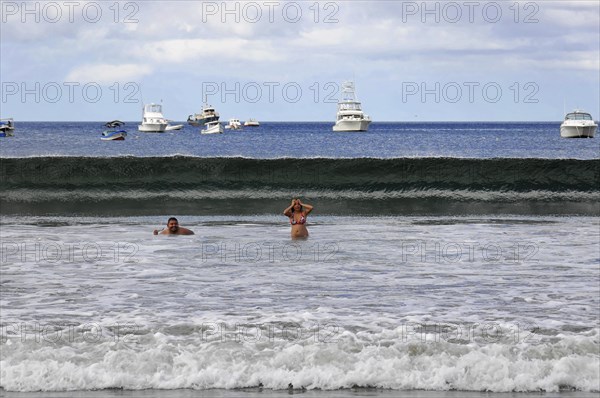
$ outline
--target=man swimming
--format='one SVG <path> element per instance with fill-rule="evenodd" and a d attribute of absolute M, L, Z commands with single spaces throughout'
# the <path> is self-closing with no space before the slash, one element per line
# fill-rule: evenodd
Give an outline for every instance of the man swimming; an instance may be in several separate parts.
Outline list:
<path fill-rule="evenodd" d="M 155 235 L 161 234 L 168 235 L 194 235 L 194 232 L 184 227 L 180 227 L 178 221 L 175 217 L 168 218 L 167 227 L 161 230 L 154 230 L 153 233 Z"/>

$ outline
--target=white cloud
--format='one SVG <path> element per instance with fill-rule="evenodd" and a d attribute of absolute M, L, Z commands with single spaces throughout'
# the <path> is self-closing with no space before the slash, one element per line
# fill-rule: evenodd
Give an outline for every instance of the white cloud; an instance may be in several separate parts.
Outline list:
<path fill-rule="evenodd" d="M 540 14 L 538 18 L 541 23 L 563 28 L 586 29 L 597 29 L 598 25 L 600 6 L 600 2 L 596 1 L 586 1 L 584 2 L 572 1 L 567 3 L 557 2 L 557 4 L 547 3 L 540 7 Z"/>
<path fill-rule="evenodd" d="M 142 82 L 148 94 L 166 99 L 173 92 L 172 97 L 181 103 L 196 102 L 201 82 L 249 82 L 256 81 L 301 82 L 306 95 L 313 95 L 313 82 L 319 82 L 321 98 L 325 95 L 324 83 L 355 76 L 361 94 L 371 88 L 378 91 L 378 98 L 393 98 L 399 95 L 399 83 L 405 81 L 429 81 L 448 79 L 537 82 L 540 87 L 539 99 L 549 101 L 568 84 L 589 87 L 597 99 L 597 76 L 600 69 L 598 28 L 600 1 L 582 1 L 495 2 L 502 5 L 503 15 L 499 23 L 491 23 L 482 17 L 482 6 L 475 7 L 473 23 L 465 6 L 459 23 L 450 23 L 442 17 L 438 24 L 431 15 L 424 23 L 421 14 L 402 15 L 403 4 L 417 5 L 422 10 L 424 3 L 391 1 L 297 2 L 303 8 L 303 18 L 296 24 L 283 19 L 283 2 L 276 8 L 271 23 L 264 2 L 255 2 L 262 7 L 263 14 L 260 22 L 236 21 L 234 16 L 221 12 L 208 16 L 203 8 L 209 3 L 223 9 L 224 2 L 160 1 L 134 2 L 139 8 L 133 16 L 130 3 L 119 2 L 119 20 L 129 17 L 140 21 L 136 23 L 115 23 L 114 2 L 94 2 L 102 5 L 103 17 L 98 23 L 89 23 L 81 17 L 82 4 L 78 6 L 74 24 L 65 15 L 60 22 L 21 23 L 20 15 L 10 16 L 8 23 L 1 25 L 0 65 L 3 81 L 28 81 L 34 77 L 42 82 L 63 80 L 109 84 L 130 81 Z M 538 23 L 523 23 L 527 16 L 536 17 Z M 337 23 L 323 23 L 327 16 L 335 18 Z M 519 10 L 519 23 L 515 22 L 515 3 Z M 315 4 L 319 4 L 318 24 L 315 19 Z M 231 9 L 237 2 L 225 4 Z M 240 2 L 241 11 L 248 2 Z"/>
<path fill-rule="evenodd" d="M 187 39 L 165 40 L 146 43 L 131 53 L 139 59 L 145 59 L 163 63 L 182 63 L 188 61 L 201 59 L 205 62 L 217 65 L 224 59 L 231 60 L 242 60 L 260 63 L 277 61 L 283 59 L 278 52 L 272 48 L 268 42 L 258 42 L 235 38 L 213 39 Z"/>
<path fill-rule="evenodd" d="M 64 81 L 74 82 L 95 82 L 99 84 L 111 84 L 117 82 L 137 81 L 146 75 L 152 73 L 152 69 L 149 65 L 131 64 L 121 64 L 117 65 L 105 64 L 89 64 L 79 66 L 69 72 Z"/>

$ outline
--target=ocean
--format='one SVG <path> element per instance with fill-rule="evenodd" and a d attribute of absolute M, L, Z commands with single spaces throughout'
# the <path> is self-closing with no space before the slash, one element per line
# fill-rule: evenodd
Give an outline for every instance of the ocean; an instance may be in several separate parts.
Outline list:
<path fill-rule="evenodd" d="M 102 123 L 16 123 L 15 137 L 0 139 L 0 315 L 0 391 L 7 397 L 109 396 L 130 397 L 270 397 L 300 394 L 304 397 L 402 396 L 407 397 L 592 397 L 600 392 L 600 145 L 598 139 L 560 139 L 557 123 L 374 123 L 367 133 L 332 133 L 330 123 L 261 123 L 261 127 L 203 137 L 195 127 L 162 134 L 139 134 L 131 121 L 125 142 L 101 142 Z M 294 196 L 315 207 L 307 222 L 310 238 L 291 241 L 289 221 L 282 213 Z M 196 233 L 192 236 L 153 236 L 152 230 L 163 227 L 171 215 Z"/>

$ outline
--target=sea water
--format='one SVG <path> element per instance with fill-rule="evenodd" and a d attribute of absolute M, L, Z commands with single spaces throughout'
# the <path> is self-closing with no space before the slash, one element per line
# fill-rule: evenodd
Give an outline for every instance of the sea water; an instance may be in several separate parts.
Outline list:
<path fill-rule="evenodd" d="M 175 138 L 188 143 L 188 152 L 170 149 L 168 135 L 141 135 L 139 142 L 159 140 L 162 144 L 124 150 L 120 143 L 101 143 L 105 152 L 95 153 L 96 140 L 84 145 L 78 129 L 69 147 L 34 148 L 9 140 L 2 141 L 0 375 L 3 392 L 103 390 L 100 396 L 270 396 L 279 392 L 323 396 L 388 395 L 452 397 L 489 392 L 548 392 L 548 396 L 595 396 L 600 388 L 599 317 L 600 234 L 597 185 L 599 165 L 595 140 L 519 140 L 522 125 L 505 124 L 499 131 L 460 125 L 456 130 L 480 143 L 437 145 L 453 134 L 427 125 L 424 131 L 406 130 L 416 147 L 404 148 L 401 124 L 383 148 L 403 148 L 357 157 L 355 145 L 331 148 L 311 145 L 283 149 L 274 141 L 296 143 L 294 129 L 247 137 L 231 148 L 199 145 L 194 131 L 173 133 Z M 307 224 L 311 236 L 306 240 L 290 240 L 288 220 L 281 213 L 295 194 L 316 207 Z M 163 227 L 171 214 L 197 234 L 190 236 L 153 236 L 152 230 Z M 321 140 L 346 139 L 308 124 L 300 126 Z M 31 136 L 52 141 L 34 126 Z M 373 132 L 370 139 L 383 142 L 386 133 Z M 307 155 L 290 156 L 308 146 Z M 512 148 L 507 135 L 521 142 Z M 543 127 L 534 136 L 550 135 Z M 323 150 L 337 155 L 322 158 Z"/>
<path fill-rule="evenodd" d="M 106 142 L 100 140 L 101 132 L 106 129 L 101 122 L 17 122 L 15 137 L 0 141 L 0 150 L 3 157 L 55 156 L 88 156 L 99 157 L 132 156 L 155 157 L 178 155 L 206 157 L 295 158 L 327 157 L 336 158 L 359 158 L 363 157 L 392 158 L 420 157 L 517 158 L 589 159 L 598 158 L 600 143 L 597 139 L 562 139 L 559 132 L 560 122 L 544 122 L 532 123 L 518 122 L 508 123 L 502 122 L 372 123 L 368 132 L 356 133 L 332 133 L 332 123 L 313 122 L 263 122 L 259 128 L 247 127 L 239 131 L 227 131 L 223 134 L 211 135 L 200 135 L 200 128 L 187 125 L 181 130 L 157 134 L 141 133 L 137 131 L 138 122 L 127 122 L 124 127 L 128 132 L 127 140 L 120 142 Z"/>

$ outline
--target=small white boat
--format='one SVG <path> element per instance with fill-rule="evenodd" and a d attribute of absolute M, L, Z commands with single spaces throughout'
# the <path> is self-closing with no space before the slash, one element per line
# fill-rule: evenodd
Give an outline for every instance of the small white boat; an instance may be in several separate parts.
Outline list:
<path fill-rule="evenodd" d="M 369 116 L 363 113 L 361 103 L 356 100 L 355 93 L 354 82 L 348 81 L 342 84 L 342 89 L 341 98 L 338 104 L 337 119 L 335 124 L 333 127 L 333 131 L 342 132 L 367 131 L 371 120 Z"/>
<path fill-rule="evenodd" d="M 231 119 L 229 119 L 229 124 L 224 128 L 229 129 L 238 130 L 242 128 L 242 125 L 239 119 L 233 118 Z"/>
<path fill-rule="evenodd" d="M 220 116 L 213 106 L 209 105 L 205 103 L 200 112 L 196 114 L 189 116 L 187 121 L 190 125 L 195 126 L 201 126 L 207 123 L 214 121 L 218 121 Z"/>
<path fill-rule="evenodd" d="M 589 113 L 578 110 L 568 113 L 560 127 L 560 133 L 562 138 L 593 138 L 597 130 L 598 124 L 594 122 L 593 118 Z"/>
<path fill-rule="evenodd" d="M 251 118 L 246 121 L 245 120 L 244 126 L 255 127 L 259 127 L 260 125 L 259 123 L 256 119 L 252 118 Z"/>
<path fill-rule="evenodd" d="M 138 130 L 142 132 L 161 133 L 170 130 L 176 130 L 181 129 L 183 125 L 170 126 L 168 120 L 163 116 L 162 109 L 162 105 L 156 104 L 150 103 L 152 104 L 146 104 L 143 109 L 142 124 L 138 125 Z"/>
<path fill-rule="evenodd" d="M 221 123 L 217 120 L 213 120 L 205 124 L 205 129 L 201 130 L 201 134 L 220 134 L 224 132 L 224 129 Z"/>
<path fill-rule="evenodd" d="M 0 137 L 10 137 L 14 136 L 14 120 L 11 118 L 7 118 L 5 119 L 0 119 Z"/>
<path fill-rule="evenodd" d="M 101 138 L 102 141 L 120 141 L 124 140 L 128 133 L 123 129 L 120 128 L 126 123 L 118 120 L 113 120 L 115 121 L 107 122 L 104 126 L 110 130 L 103 131 Z"/>
<path fill-rule="evenodd" d="M 166 131 L 179 130 L 180 130 L 185 126 L 182 124 L 178 124 L 180 125 L 168 125 L 166 129 Z"/>

